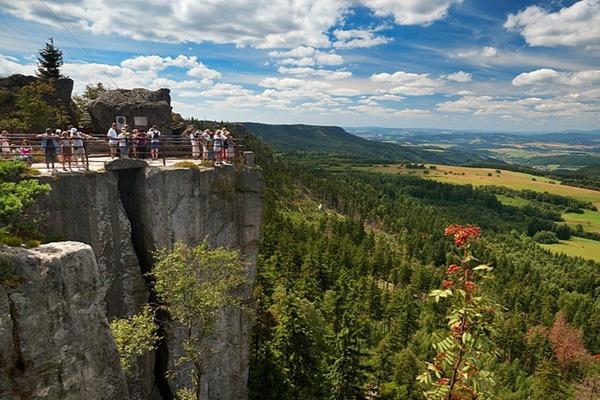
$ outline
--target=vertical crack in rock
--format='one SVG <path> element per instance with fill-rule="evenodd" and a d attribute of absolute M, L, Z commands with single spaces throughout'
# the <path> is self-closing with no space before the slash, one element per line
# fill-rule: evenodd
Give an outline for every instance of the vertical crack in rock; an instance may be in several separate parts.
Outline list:
<path fill-rule="evenodd" d="M 9 307 L 10 311 L 10 315 L 12 322 L 12 336 L 15 355 L 14 370 L 17 376 L 24 372 L 25 366 L 21 349 L 20 339 L 19 332 L 19 322 L 16 313 L 15 304 L 8 294 Z"/>
<path fill-rule="evenodd" d="M 144 198 L 141 188 L 143 187 L 141 182 L 144 178 L 144 170 L 140 168 L 115 170 L 118 180 L 118 192 L 126 214 L 131 226 L 131 240 L 140 265 L 140 271 L 143 276 L 150 291 L 150 303 L 158 303 L 151 278 L 146 274 L 151 271 L 152 263 L 152 252 L 153 248 L 151 236 L 145 230 L 143 221 L 144 207 L 149 207 L 139 200 Z M 165 338 L 166 334 L 164 323 L 167 317 L 164 312 L 159 311 L 157 316 L 159 321 L 158 336 L 164 338 L 159 341 L 155 354 L 154 377 L 156 387 L 164 400 L 173 400 L 174 396 L 167 379 L 169 350 Z"/>

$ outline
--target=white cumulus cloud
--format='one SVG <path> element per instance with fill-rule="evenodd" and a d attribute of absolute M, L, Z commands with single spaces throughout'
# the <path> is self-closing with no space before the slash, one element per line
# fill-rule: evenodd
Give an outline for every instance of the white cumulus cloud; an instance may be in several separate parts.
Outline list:
<path fill-rule="evenodd" d="M 435 93 L 438 88 L 444 85 L 443 81 L 439 79 L 433 79 L 426 73 L 421 74 L 402 71 L 398 71 L 392 74 L 386 73 L 375 74 L 371 75 L 370 80 L 377 83 L 385 84 L 385 89 L 380 89 L 379 93 L 386 93 L 398 95 L 413 96 L 431 95 Z"/>
<path fill-rule="evenodd" d="M 507 29 L 519 32 L 530 46 L 564 46 L 597 45 L 600 41 L 600 0 L 581 0 L 556 12 L 551 12 L 539 6 L 530 6 L 515 14 L 510 14 L 503 26 Z"/>
<path fill-rule="evenodd" d="M 454 4 L 460 4 L 463 0 L 363 0 L 364 5 L 372 9 L 376 15 L 383 16 L 393 16 L 396 23 L 400 25 L 427 25 L 446 16 L 450 7 Z"/>
<path fill-rule="evenodd" d="M 528 72 L 522 73 L 515 77 L 512 82 L 512 86 L 543 85 L 549 85 L 554 84 L 570 86 L 588 86 L 592 87 L 600 84 L 600 70 L 588 70 L 573 72 L 556 71 L 552 69 L 544 68 Z"/>
<path fill-rule="evenodd" d="M 458 71 L 458 72 L 450 74 L 444 75 L 442 77 L 447 80 L 456 82 L 460 83 L 464 83 L 469 82 L 472 80 L 472 74 L 462 71 Z"/>
<path fill-rule="evenodd" d="M 176 67 L 186 69 L 189 76 L 210 79 L 217 79 L 222 75 L 217 71 L 209 68 L 198 60 L 196 56 L 191 56 L 179 55 L 175 58 L 169 57 L 163 57 L 155 55 L 143 55 L 127 59 L 121 62 L 122 67 L 138 71 L 161 71 L 169 67 Z"/>
<path fill-rule="evenodd" d="M 357 29 L 345 30 L 335 30 L 333 34 L 336 40 L 333 44 L 334 47 L 339 48 L 345 48 L 349 49 L 356 48 L 367 48 L 372 47 L 390 42 L 393 39 L 377 34 L 378 29 L 364 30 Z"/>
<path fill-rule="evenodd" d="M 451 5 L 459 3 L 463 0 L 246 0 L 213 0 L 209 1 L 187 0 L 47 0 L 43 2 L 36 0 L 0 0 L 1 10 L 22 19 L 41 23 L 59 30 L 64 29 L 63 25 L 72 30 L 86 30 L 98 34 L 115 34 L 136 40 L 175 43 L 202 42 L 231 43 L 236 45 L 270 49 L 279 48 L 293 48 L 300 45 L 322 48 L 331 46 L 329 31 L 337 26 L 354 6 L 366 6 L 379 16 L 393 16 L 396 23 L 403 25 L 425 25 L 445 17 Z M 59 16 L 61 23 L 53 16 Z"/>

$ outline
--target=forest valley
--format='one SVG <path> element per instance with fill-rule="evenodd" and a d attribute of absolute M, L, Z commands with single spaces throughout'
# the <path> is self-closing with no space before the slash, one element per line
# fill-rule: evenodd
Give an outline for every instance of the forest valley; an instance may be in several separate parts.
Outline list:
<path fill-rule="evenodd" d="M 600 399 L 600 265 L 592 261 L 554 254 L 542 248 L 532 237 L 541 230 L 561 234 L 552 210 L 566 198 L 540 195 L 530 207 L 520 208 L 502 204 L 488 189 L 442 183 L 411 176 L 320 167 L 314 156 L 279 157 L 258 139 L 244 132 L 245 145 L 256 152 L 258 163 L 264 167 L 267 185 L 256 294 L 256 321 L 251 340 L 250 387 L 251 399 L 403 399 L 486 399 L 517 400 Z"/>

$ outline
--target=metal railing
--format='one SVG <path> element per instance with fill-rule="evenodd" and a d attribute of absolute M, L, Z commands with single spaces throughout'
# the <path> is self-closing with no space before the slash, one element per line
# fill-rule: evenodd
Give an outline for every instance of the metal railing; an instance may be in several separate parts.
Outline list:
<path fill-rule="evenodd" d="M 100 168 L 109 159 L 122 157 L 161 161 L 164 166 L 169 159 L 194 160 L 209 164 L 223 162 L 238 165 L 243 162 L 243 139 L 231 138 L 227 140 L 228 148 L 222 146 L 217 149 L 198 138 L 198 146 L 193 146 L 190 138 L 170 135 L 161 136 L 157 144 L 153 144 L 150 138 L 138 138 L 116 139 L 117 145 L 110 145 L 107 136 L 89 135 L 85 138 L 73 138 L 51 137 L 58 146 L 52 151 L 47 152 L 47 147 L 42 145 L 44 138 L 36 134 L 10 134 L 5 138 L 0 138 L 0 160 L 22 160 L 29 163 L 46 163 L 47 157 L 54 158 L 54 164 L 65 166 L 82 163 L 85 170 L 90 170 L 90 164 L 101 163 Z M 83 148 L 73 146 L 80 139 L 83 144 Z M 25 147 L 31 148 L 30 154 L 26 151 L 21 151 Z M 27 147 L 22 141 L 28 141 Z"/>

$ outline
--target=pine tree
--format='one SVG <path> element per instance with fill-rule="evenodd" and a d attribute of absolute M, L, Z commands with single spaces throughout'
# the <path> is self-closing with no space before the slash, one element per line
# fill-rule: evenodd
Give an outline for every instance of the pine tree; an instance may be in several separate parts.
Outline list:
<path fill-rule="evenodd" d="M 364 391 L 363 386 L 366 376 L 366 367 L 361 363 L 362 354 L 358 337 L 356 331 L 351 326 L 356 324 L 347 324 L 344 317 L 343 326 L 334 339 L 334 354 L 335 359 L 327 375 L 328 382 L 330 386 L 330 400 L 351 400 L 364 398 Z"/>
<path fill-rule="evenodd" d="M 63 64 L 63 52 L 54 46 L 53 38 L 50 38 L 44 49 L 40 50 L 38 57 L 38 68 L 37 73 L 38 77 L 48 80 L 55 80 L 61 77 L 60 68 Z"/>
<path fill-rule="evenodd" d="M 279 399 L 308 400 L 318 398 L 320 378 L 319 356 L 313 330 L 304 316 L 300 307 L 300 300 L 295 294 L 283 291 L 279 298 L 278 311 L 279 324 L 275 329 L 273 341 L 273 353 L 277 364 L 285 377 L 285 387 L 281 389 L 286 393 L 281 393 Z"/>
<path fill-rule="evenodd" d="M 531 400 L 566 400 L 572 398 L 572 392 L 561 376 L 558 368 L 549 361 L 543 361 L 540 366 L 536 371 L 533 380 L 531 388 Z"/>

